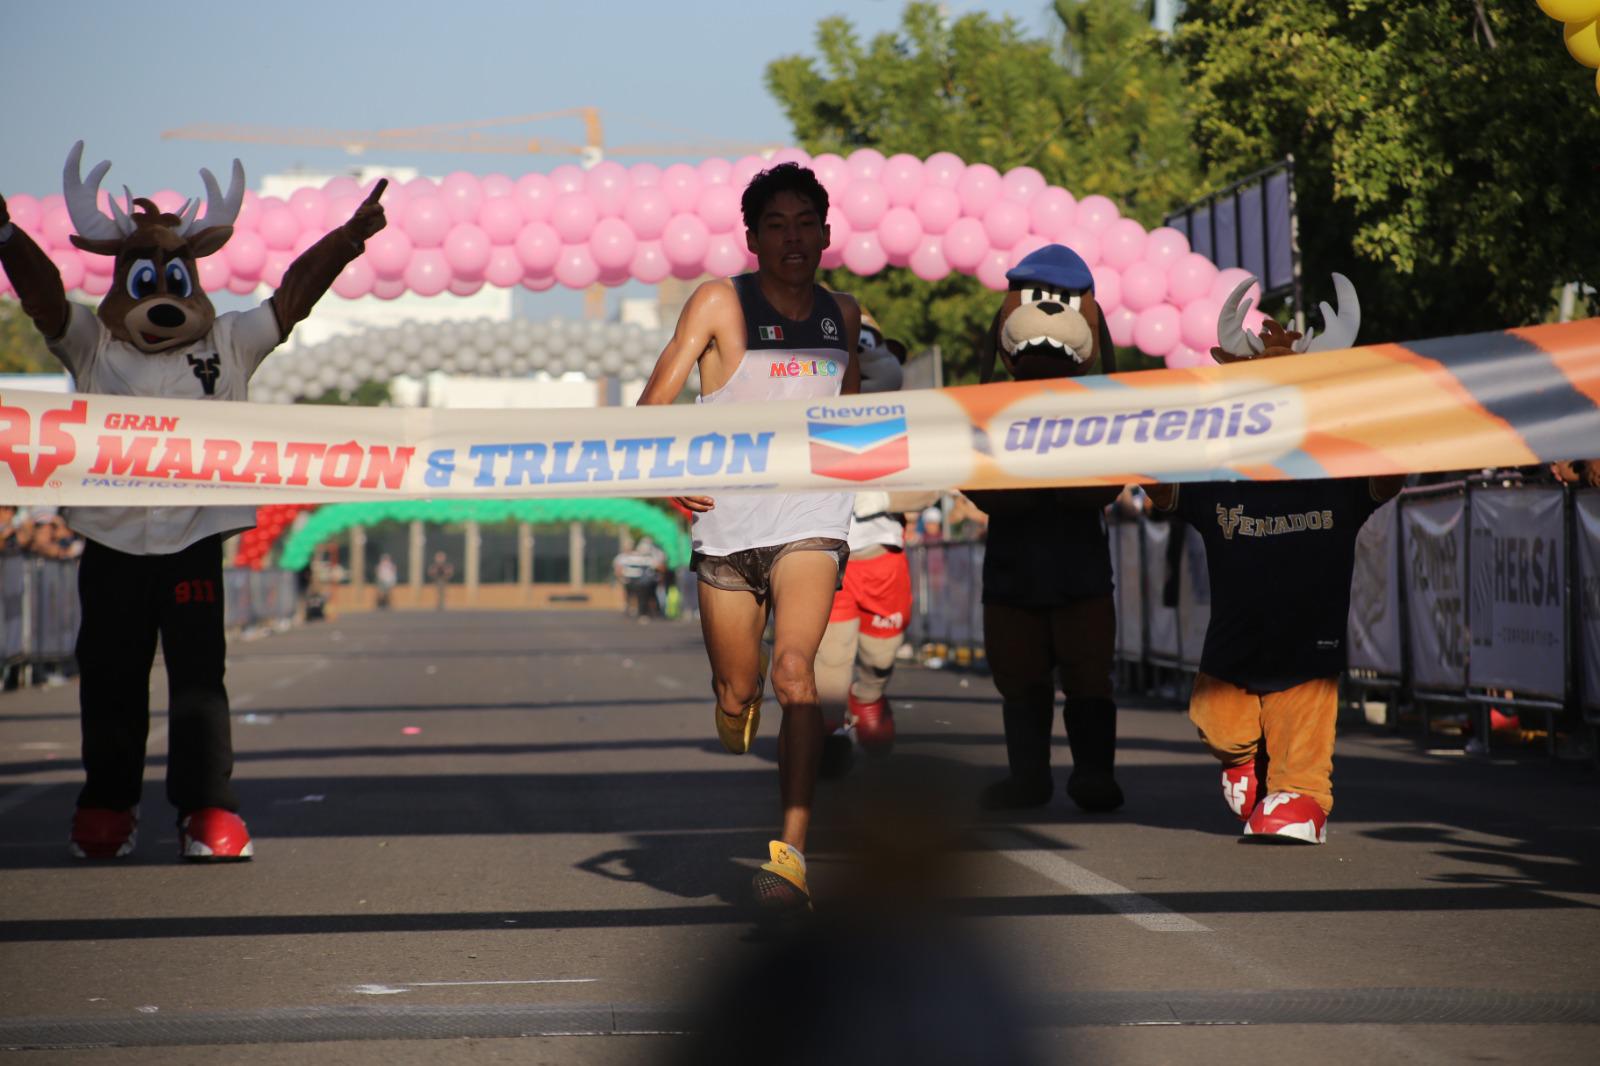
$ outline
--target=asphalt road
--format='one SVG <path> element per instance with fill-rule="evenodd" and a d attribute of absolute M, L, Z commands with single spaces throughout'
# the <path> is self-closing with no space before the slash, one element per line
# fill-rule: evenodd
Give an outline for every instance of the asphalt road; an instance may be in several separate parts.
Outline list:
<path fill-rule="evenodd" d="M 894 753 L 823 785 L 809 857 L 819 916 L 801 929 L 755 926 L 744 893 L 776 820 L 775 707 L 751 756 L 728 757 L 713 738 L 707 672 L 696 627 L 588 612 L 362 614 L 232 645 L 230 666 L 239 788 L 258 853 L 252 864 L 183 866 L 163 788 L 166 716 L 154 717 L 139 852 L 117 864 L 73 863 L 64 846 L 78 775 L 75 684 L 0 694 L 0 1050 L 26 1064 L 87 1063 L 889 1062 L 1312 1063 L 1595 1062 L 1600 1044 L 1600 784 L 1586 768 L 1526 757 L 1485 761 L 1425 750 L 1413 740 L 1354 725 L 1340 737 L 1329 844 L 1320 848 L 1242 846 L 1218 792 L 1215 770 L 1178 707 L 1129 698 L 1122 707 L 1119 775 L 1130 801 L 1116 816 L 1083 817 L 1065 800 L 1021 818 L 979 815 L 975 795 L 1004 763 L 997 696 L 985 678 L 903 667 L 894 682 L 901 739 Z"/>

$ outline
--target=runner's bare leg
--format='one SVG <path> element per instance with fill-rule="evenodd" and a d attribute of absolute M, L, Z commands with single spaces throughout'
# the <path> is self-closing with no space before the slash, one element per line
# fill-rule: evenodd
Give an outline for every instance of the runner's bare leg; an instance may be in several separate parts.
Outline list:
<path fill-rule="evenodd" d="M 760 693 L 760 641 L 767 622 L 768 605 L 750 592 L 725 590 L 700 581 L 699 590 L 702 632 L 712 671 L 712 684 L 717 706 L 722 713 L 737 717 Z"/>
<path fill-rule="evenodd" d="M 784 556 L 774 565 L 771 578 L 775 631 L 772 677 L 774 692 L 783 712 L 779 738 L 778 756 L 783 817 L 782 840 L 804 853 L 823 744 L 822 718 L 813 667 L 833 601 L 838 572 L 836 556 L 829 552 L 799 549 Z"/>

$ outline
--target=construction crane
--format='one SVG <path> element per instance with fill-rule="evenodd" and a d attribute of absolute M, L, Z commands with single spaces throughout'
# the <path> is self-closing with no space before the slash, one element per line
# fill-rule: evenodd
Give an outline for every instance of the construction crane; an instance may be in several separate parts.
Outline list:
<path fill-rule="evenodd" d="M 602 123 L 598 108 L 587 106 L 526 115 L 372 131 L 241 125 L 224 123 L 195 124 L 162 131 L 162 139 L 195 140 L 336 148 L 357 156 L 369 151 L 445 153 L 542 154 L 577 156 L 585 167 L 592 167 L 608 156 L 742 155 L 771 153 L 782 145 L 727 141 L 692 143 L 647 143 L 605 148 Z M 481 131 L 573 116 L 581 119 L 584 127 L 584 143 Z"/>

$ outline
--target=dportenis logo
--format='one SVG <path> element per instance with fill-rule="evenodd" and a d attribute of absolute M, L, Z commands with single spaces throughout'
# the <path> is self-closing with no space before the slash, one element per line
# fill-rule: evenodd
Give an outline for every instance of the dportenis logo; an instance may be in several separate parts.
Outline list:
<path fill-rule="evenodd" d="M 806 410 L 812 472 L 821 476 L 858 482 L 871 480 L 901 471 L 909 467 L 909 440 L 904 406 L 897 404 L 819 405 Z"/>
<path fill-rule="evenodd" d="M 41 487 L 62 466 L 72 461 L 77 453 L 77 440 L 64 427 L 68 425 L 86 425 L 88 406 L 87 401 L 77 400 L 66 409 L 44 411 L 40 420 L 39 440 L 36 444 L 33 438 L 33 420 L 29 409 L 0 404 L 0 462 L 8 467 L 16 484 L 21 487 Z"/>

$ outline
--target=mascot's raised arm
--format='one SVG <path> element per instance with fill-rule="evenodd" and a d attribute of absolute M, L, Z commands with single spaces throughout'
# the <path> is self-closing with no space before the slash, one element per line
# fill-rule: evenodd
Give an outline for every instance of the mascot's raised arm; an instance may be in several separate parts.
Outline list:
<path fill-rule="evenodd" d="M 77 576 L 82 612 L 76 648 L 86 781 L 71 825 L 70 851 L 83 859 L 118 858 L 134 850 L 149 720 L 149 678 L 157 638 L 163 647 L 170 688 L 167 797 L 178 813 L 179 854 L 190 861 L 233 861 L 252 858 L 253 846 L 231 785 L 233 757 L 224 670 L 226 654 L 222 588 L 222 541 L 254 523 L 254 507 L 225 506 L 77 507 L 67 513 L 68 524 L 87 539 Z M 128 191 L 124 205 L 110 199 L 108 216 L 97 205 L 99 186 L 111 164 L 103 162 L 81 178 L 82 142 L 67 155 L 63 190 L 78 249 L 114 258 L 112 285 L 96 311 L 67 300 L 59 270 L 34 240 L 13 223 L 0 198 L 0 260 L 27 314 L 82 392 L 129 396 L 245 401 L 249 379 L 266 355 L 283 341 L 384 223 L 381 180 L 348 220 L 293 260 L 272 298 L 255 308 L 218 315 L 199 282 L 198 261 L 224 248 L 244 199 L 245 176 L 236 159 L 226 195 L 208 170 L 200 171 L 206 194 L 171 214 Z M 11 449 L 0 459 L 14 471 L 26 463 Z M 189 469 L 185 475 L 203 481 L 207 474 Z"/>

